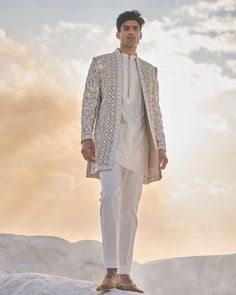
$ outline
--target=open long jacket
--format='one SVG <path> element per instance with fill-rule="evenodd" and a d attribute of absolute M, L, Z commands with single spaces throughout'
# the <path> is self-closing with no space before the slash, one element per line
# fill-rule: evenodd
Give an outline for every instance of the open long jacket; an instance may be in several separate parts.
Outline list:
<path fill-rule="evenodd" d="M 82 103 L 81 120 L 81 142 L 85 139 L 93 138 L 95 146 L 95 162 L 87 162 L 86 177 L 100 178 L 99 174 L 99 170 L 107 170 L 112 168 L 115 157 L 115 153 L 118 142 L 120 127 L 122 100 L 122 80 L 122 57 L 119 47 L 113 52 L 98 56 L 93 57 L 86 80 Z M 166 150 L 165 136 L 163 131 L 162 116 L 159 103 L 159 88 L 157 67 L 145 61 L 137 56 L 137 68 L 141 84 L 142 92 L 145 104 L 145 113 L 149 145 L 148 175 L 144 175 L 143 183 L 147 184 L 151 182 L 161 180 L 162 174 L 159 163 L 158 149 L 162 149 Z"/>

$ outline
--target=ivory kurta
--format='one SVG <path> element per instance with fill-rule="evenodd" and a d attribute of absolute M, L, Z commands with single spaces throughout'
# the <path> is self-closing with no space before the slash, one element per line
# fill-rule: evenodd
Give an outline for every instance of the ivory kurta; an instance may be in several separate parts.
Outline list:
<path fill-rule="evenodd" d="M 88 161 L 86 175 L 87 177 L 100 178 L 99 173 L 100 170 L 107 170 L 113 167 L 119 137 L 121 117 L 123 87 L 122 74 L 122 59 L 118 47 L 114 52 L 94 57 L 90 66 L 86 80 L 85 88 L 83 97 L 81 117 L 81 143 L 84 139 L 93 138 L 95 145 L 95 163 Z M 143 183 L 147 184 L 151 182 L 161 180 L 162 174 L 159 164 L 158 149 L 162 149 L 166 150 L 165 136 L 163 131 L 162 116 L 159 104 L 159 85 L 157 75 L 157 68 L 137 56 L 137 67 L 142 89 L 143 96 L 147 115 L 146 121 L 149 150 L 148 151 L 148 174 L 143 177 Z"/>
<path fill-rule="evenodd" d="M 121 120 L 119 139 L 116 151 L 115 159 L 120 165 L 133 172 L 144 174 L 148 177 L 148 141 L 145 118 L 145 109 L 141 86 L 138 74 L 136 60 L 137 55 L 131 55 L 124 53 L 120 53 L 122 57 L 123 89 L 122 103 Z"/>

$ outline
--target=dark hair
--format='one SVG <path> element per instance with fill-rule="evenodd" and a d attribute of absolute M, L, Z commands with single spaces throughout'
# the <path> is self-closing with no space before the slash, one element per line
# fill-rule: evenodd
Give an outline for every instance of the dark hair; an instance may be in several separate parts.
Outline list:
<path fill-rule="evenodd" d="M 128 20 L 136 20 L 138 23 L 140 27 L 140 32 L 142 28 L 143 23 L 144 24 L 145 24 L 145 20 L 141 17 L 141 13 L 137 10 L 134 10 L 130 11 L 126 11 L 120 14 L 117 19 L 116 22 L 117 31 L 121 32 L 121 27 L 124 22 Z"/>

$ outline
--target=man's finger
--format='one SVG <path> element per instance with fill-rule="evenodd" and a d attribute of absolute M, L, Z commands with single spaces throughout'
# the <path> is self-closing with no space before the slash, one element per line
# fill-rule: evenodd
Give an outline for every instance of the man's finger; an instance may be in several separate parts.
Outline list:
<path fill-rule="evenodd" d="M 85 160 L 90 161 L 91 155 L 91 153 L 90 148 L 82 148 L 81 152 Z"/>
<path fill-rule="evenodd" d="M 95 162 L 95 148 L 94 147 L 90 147 L 88 150 L 88 156 L 87 160 L 90 161 Z"/>
<path fill-rule="evenodd" d="M 85 160 L 87 160 L 89 156 L 89 154 L 88 149 L 83 148 L 81 151 L 82 154 Z"/>
<path fill-rule="evenodd" d="M 168 161 L 167 160 L 164 156 L 163 158 L 161 158 L 160 164 L 160 168 L 163 169 L 165 169 L 166 166 Z"/>

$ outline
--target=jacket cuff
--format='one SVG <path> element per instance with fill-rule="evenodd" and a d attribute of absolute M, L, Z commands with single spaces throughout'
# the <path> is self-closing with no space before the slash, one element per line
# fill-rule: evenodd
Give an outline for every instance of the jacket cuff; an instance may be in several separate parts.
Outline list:
<path fill-rule="evenodd" d="M 161 144 L 157 146 L 158 150 L 160 150 L 161 149 L 166 151 L 166 146 Z"/>
<path fill-rule="evenodd" d="M 81 137 L 81 145 L 83 141 L 87 139 L 93 139 L 92 136 L 93 135 L 85 135 Z"/>

